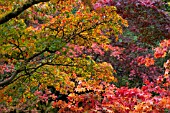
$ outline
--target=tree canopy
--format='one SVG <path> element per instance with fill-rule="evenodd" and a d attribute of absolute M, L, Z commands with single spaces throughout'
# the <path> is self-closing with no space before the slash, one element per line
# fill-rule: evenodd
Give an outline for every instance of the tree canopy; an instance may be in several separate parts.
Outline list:
<path fill-rule="evenodd" d="M 169 70 L 170 64 L 169 60 L 170 52 L 169 25 L 170 21 L 169 15 L 167 12 L 167 4 L 162 1 L 154 1 L 133 0 L 126 2 L 126 0 L 35 0 L 14 0 L 8 1 L 2 0 L 0 3 L 0 77 L 0 111 L 5 112 L 25 112 L 29 111 L 36 112 L 59 112 L 63 113 L 68 112 L 95 112 L 127 113 L 148 112 L 168 112 L 170 109 L 170 94 L 169 90 L 170 84 Z"/>

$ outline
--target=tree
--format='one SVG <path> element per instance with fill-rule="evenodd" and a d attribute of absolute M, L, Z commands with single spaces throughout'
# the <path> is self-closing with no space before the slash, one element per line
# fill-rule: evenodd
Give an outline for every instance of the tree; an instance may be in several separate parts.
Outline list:
<path fill-rule="evenodd" d="M 114 59 L 116 65 L 123 63 L 122 59 L 126 54 L 127 64 L 129 66 L 128 51 L 132 51 L 136 49 L 132 46 L 126 47 L 123 43 L 119 44 L 121 37 L 117 37 L 123 33 L 122 28 L 128 26 L 127 21 L 122 18 L 116 11 L 116 7 L 107 5 L 96 8 L 95 3 L 97 4 L 96 0 L 92 1 L 86 0 L 79 1 L 75 0 L 31 0 L 27 2 L 23 1 L 15 1 L 9 2 L 0 2 L 3 9 L 0 10 L 2 14 L 0 18 L 0 37 L 4 37 L 0 39 L 0 76 L 0 87 L 1 89 L 0 98 L 1 105 L 0 110 L 4 112 L 24 112 L 28 111 L 51 112 L 117 112 L 151 112 L 152 110 L 155 112 L 163 112 L 170 109 L 170 102 L 165 100 L 170 100 L 169 96 L 169 79 L 167 76 L 167 71 L 164 76 L 160 76 L 152 83 L 147 77 L 143 79 L 142 84 L 140 87 L 136 85 L 132 88 L 128 88 L 128 86 L 116 85 L 121 82 L 117 78 L 120 73 L 116 70 L 123 67 L 117 67 L 106 60 L 104 56 L 109 57 Z M 146 55 L 146 57 L 141 57 L 135 56 L 135 60 L 138 64 L 143 65 L 147 69 L 155 65 L 153 58 Z M 168 53 L 169 47 L 169 41 L 165 41 L 161 47 L 166 46 L 166 53 Z M 158 49 L 156 50 L 155 56 L 160 56 Z M 166 71 L 168 68 L 169 62 L 167 61 L 165 65 Z M 161 54 L 161 58 L 166 56 Z"/>
<path fill-rule="evenodd" d="M 121 23 L 125 23 L 127 22 L 116 13 L 115 7 L 105 7 L 105 9 L 98 12 L 90 11 L 90 8 L 85 6 L 81 3 L 72 0 L 62 1 L 55 1 L 47 2 L 48 0 L 41 1 L 37 0 L 26 3 L 20 2 L 16 2 L 13 7 L 17 4 L 22 5 L 10 12 L 1 17 L 1 23 L 0 27 L 2 31 L 0 35 L 2 36 L 1 41 L 1 79 L 0 85 L 4 92 L 12 91 L 3 97 L 7 99 L 13 99 L 12 103 L 15 105 L 23 99 L 24 102 L 28 100 L 33 101 L 33 93 L 36 90 L 45 90 L 49 86 L 54 86 L 56 90 L 63 94 L 78 92 L 85 92 L 91 90 L 96 91 L 91 85 L 92 84 L 97 87 L 101 82 L 108 81 L 116 81 L 112 73 L 113 69 L 112 66 L 107 63 L 97 63 L 93 60 L 91 50 L 95 53 L 103 54 L 103 52 L 107 50 L 106 45 L 110 42 L 106 34 L 111 33 L 117 35 L 122 32 L 121 30 Z M 108 30 L 113 27 L 115 30 L 102 32 L 102 30 Z M 102 51 L 97 47 L 99 46 L 104 50 Z M 85 86 L 80 87 L 83 82 Z"/>

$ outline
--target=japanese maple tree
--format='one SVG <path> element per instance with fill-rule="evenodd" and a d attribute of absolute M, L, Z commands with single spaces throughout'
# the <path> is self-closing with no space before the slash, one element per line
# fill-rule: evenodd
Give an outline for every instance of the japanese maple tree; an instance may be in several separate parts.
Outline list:
<path fill-rule="evenodd" d="M 0 5 L 0 66 L 0 111 L 5 112 L 58 112 L 62 113 L 69 112 L 77 113 L 88 112 L 92 113 L 99 112 L 123 113 L 152 112 L 160 113 L 167 112 L 170 108 L 170 93 L 169 89 L 170 85 L 169 70 L 170 65 L 168 57 L 169 57 L 170 44 L 168 39 L 161 42 L 159 46 L 152 49 L 150 45 L 160 41 L 162 36 L 167 39 L 169 35 L 168 27 L 169 17 L 166 12 L 160 10 L 164 4 L 160 1 L 154 1 L 132 0 L 128 1 L 120 0 L 34 0 L 13 0 L 9 1 L 1 0 Z M 164 59 L 166 56 L 166 60 L 164 67 L 157 64 L 157 60 Z M 154 18 L 155 22 L 150 21 L 148 18 Z M 147 23 L 148 26 L 143 26 Z M 155 12 L 159 12 L 157 15 Z"/>

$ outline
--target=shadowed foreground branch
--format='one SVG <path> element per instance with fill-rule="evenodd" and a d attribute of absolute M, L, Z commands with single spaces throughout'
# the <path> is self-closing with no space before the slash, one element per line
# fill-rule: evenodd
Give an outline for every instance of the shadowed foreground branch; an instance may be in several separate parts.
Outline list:
<path fill-rule="evenodd" d="M 15 11 L 11 12 L 4 16 L 0 18 L 0 24 L 2 24 L 10 20 L 11 19 L 16 17 L 24 11 L 30 7 L 41 2 L 47 2 L 51 0 L 31 0 L 33 1 L 29 2 L 26 3 L 22 6 L 16 9 Z"/>

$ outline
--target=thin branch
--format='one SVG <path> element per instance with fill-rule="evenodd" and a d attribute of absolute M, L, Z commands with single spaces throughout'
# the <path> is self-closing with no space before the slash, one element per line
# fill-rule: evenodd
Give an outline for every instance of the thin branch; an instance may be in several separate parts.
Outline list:
<path fill-rule="evenodd" d="M 11 12 L 4 16 L 5 17 L 0 18 L 0 24 L 3 24 L 7 22 L 13 18 L 17 17 L 17 16 L 30 7 L 41 2 L 47 2 L 51 0 L 31 0 L 33 1 L 29 2 L 26 3 L 22 6 Z"/>
<path fill-rule="evenodd" d="M 18 49 L 19 49 L 20 52 L 18 54 L 15 58 L 21 59 L 25 59 L 24 54 L 24 53 L 20 47 L 18 39 L 16 40 L 18 44 L 17 44 L 10 42 L 9 43 L 13 45 Z M 20 58 L 20 55 L 22 55 L 22 58 Z M 21 36 L 20 35 L 20 37 L 21 37 Z"/>
<path fill-rule="evenodd" d="M 72 32 L 75 34 L 70 35 L 66 41 L 67 43 L 71 41 L 73 39 L 78 35 L 79 35 L 84 32 L 87 31 L 88 31 L 95 28 L 99 25 L 104 24 L 102 23 L 106 23 L 112 20 L 111 18 L 110 20 L 106 21 L 98 22 L 94 24 L 91 24 L 93 25 L 85 29 L 80 31 L 77 33 Z"/>

